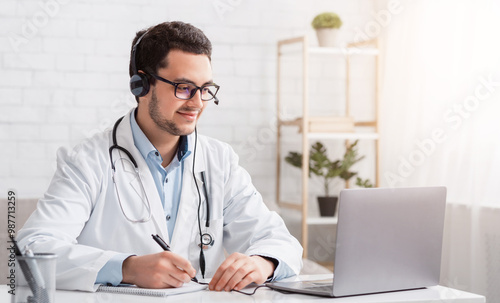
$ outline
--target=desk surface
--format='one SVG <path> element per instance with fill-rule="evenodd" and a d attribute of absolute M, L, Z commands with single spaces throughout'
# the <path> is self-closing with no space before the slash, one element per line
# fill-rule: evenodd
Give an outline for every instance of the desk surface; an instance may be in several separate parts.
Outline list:
<path fill-rule="evenodd" d="M 314 302 L 320 301 L 339 302 L 382 303 L 387 303 L 406 302 L 419 303 L 438 302 L 443 303 L 447 302 L 460 303 L 485 303 L 485 297 L 478 295 L 449 288 L 441 286 L 437 286 L 424 289 L 387 293 L 369 295 L 338 298 L 324 298 L 312 296 L 296 294 L 284 294 L 264 287 L 259 289 L 252 297 L 234 292 L 227 293 L 223 292 L 204 291 L 170 296 L 168 298 L 144 297 L 133 295 L 102 293 L 93 293 L 73 291 L 56 291 L 56 303 L 70 302 L 75 303 L 83 302 L 90 303 L 97 302 L 101 303 L 112 302 L 119 302 L 123 303 L 140 302 L 202 302 L 206 303 L 215 302 L 236 302 L 240 303 L 251 302 Z M 6 285 L 0 285 L 0 302 L 11 302 L 12 295 L 8 294 L 8 289 Z M 331 277 L 331 275 L 312 275 L 310 276 L 301 276 L 299 280 L 306 280 L 323 279 Z M 250 291 L 254 288 L 243 290 Z"/>

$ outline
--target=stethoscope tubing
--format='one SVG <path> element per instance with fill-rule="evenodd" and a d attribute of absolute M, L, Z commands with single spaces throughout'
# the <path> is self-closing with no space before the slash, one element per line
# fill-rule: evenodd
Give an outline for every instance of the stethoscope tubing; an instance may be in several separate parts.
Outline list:
<path fill-rule="evenodd" d="M 120 123 L 124 117 L 120 117 L 116 122 L 113 128 L 112 135 L 113 145 L 109 149 L 109 153 L 112 171 L 112 178 L 115 189 L 117 196 L 120 208 L 123 214 L 127 220 L 133 223 L 143 223 L 147 222 L 151 219 L 152 215 L 152 210 L 151 205 L 144 187 L 142 178 L 139 172 L 137 163 L 134 158 L 128 150 L 121 146 L 117 144 L 116 134 L 117 128 Z M 123 206 L 119 192 L 115 177 L 116 172 L 116 168 L 115 163 L 113 160 L 113 149 L 117 149 L 125 153 L 129 159 L 128 160 L 134 165 L 134 169 L 136 176 L 138 179 L 142 190 L 145 196 L 147 202 L 148 214 L 146 218 L 142 218 L 137 220 L 130 218 L 126 213 Z"/>

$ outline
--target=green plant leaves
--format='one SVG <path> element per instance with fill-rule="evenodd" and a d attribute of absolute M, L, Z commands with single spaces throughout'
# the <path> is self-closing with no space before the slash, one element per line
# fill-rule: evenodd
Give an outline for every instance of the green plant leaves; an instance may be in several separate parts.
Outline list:
<path fill-rule="evenodd" d="M 370 188 L 374 186 L 373 185 L 369 179 L 364 180 L 359 177 L 357 177 L 356 180 L 356 185 L 360 187 Z"/>
<path fill-rule="evenodd" d="M 340 18 L 336 13 L 330 12 L 326 12 L 318 15 L 314 18 L 311 24 L 312 27 L 316 29 L 319 28 L 339 28 L 342 26 L 342 22 Z"/>
<path fill-rule="evenodd" d="M 342 159 L 332 161 L 328 158 L 325 146 L 320 142 L 314 143 L 311 147 L 309 161 L 309 178 L 313 174 L 319 177 L 323 178 L 323 185 L 326 196 L 329 196 L 329 185 L 334 178 L 338 177 L 347 182 L 348 180 L 357 175 L 357 172 L 350 171 L 351 167 L 358 162 L 365 158 L 363 156 L 359 156 L 357 148 L 358 139 L 355 142 L 347 147 Z M 302 153 L 290 152 L 285 158 L 286 162 L 298 168 L 302 168 Z M 365 180 L 362 184 L 365 184 L 365 188 L 369 184 L 369 180 Z"/>

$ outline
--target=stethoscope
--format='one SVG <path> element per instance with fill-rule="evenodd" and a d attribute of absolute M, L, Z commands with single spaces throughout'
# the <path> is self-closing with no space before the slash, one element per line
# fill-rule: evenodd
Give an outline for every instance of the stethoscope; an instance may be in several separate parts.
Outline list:
<path fill-rule="evenodd" d="M 109 151 L 112 173 L 112 178 L 120 207 L 123 214 L 127 220 L 133 223 L 144 223 L 150 220 L 152 216 L 152 209 L 144 187 L 143 181 L 140 175 L 138 166 L 136 161 L 129 151 L 123 147 L 117 144 L 116 134 L 119 123 L 120 124 L 124 117 L 120 117 L 115 123 L 112 132 L 112 137 L 113 145 L 110 146 Z M 126 213 L 123 207 L 115 178 L 116 170 L 115 161 L 113 161 L 113 149 L 117 149 L 123 152 L 127 155 L 128 159 L 120 158 L 128 161 L 133 164 L 136 177 L 139 181 L 142 190 L 146 199 L 147 204 L 148 214 L 146 217 L 135 220 L 129 217 Z M 200 248 L 200 268 L 203 278 L 205 271 L 205 263 L 204 250 L 212 247 L 215 241 L 214 236 L 207 230 L 210 226 L 210 215 L 209 198 L 206 184 L 205 171 L 201 171 L 201 180 L 203 184 L 203 189 L 205 197 L 206 207 L 206 219 L 205 223 L 206 231 L 202 232 L 200 213 L 201 209 L 202 200 L 200 191 L 195 174 L 195 164 L 197 144 L 197 131 L 195 127 L 195 138 L 193 158 L 193 167 L 192 172 L 194 181 L 198 195 L 199 200 L 198 207 L 198 214 L 197 218 L 200 238 L 200 244 L 198 245 Z"/>

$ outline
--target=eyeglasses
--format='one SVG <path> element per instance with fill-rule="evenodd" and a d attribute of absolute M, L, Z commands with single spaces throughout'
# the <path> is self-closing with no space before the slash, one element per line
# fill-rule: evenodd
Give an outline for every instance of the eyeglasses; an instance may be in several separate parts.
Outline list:
<path fill-rule="evenodd" d="M 184 100 L 188 100 L 194 97 L 197 91 L 200 90 L 201 96 L 201 101 L 210 101 L 214 100 L 215 103 L 218 104 L 219 100 L 215 97 L 220 87 L 218 84 L 212 83 L 206 84 L 200 87 L 195 85 L 191 83 L 184 83 L 180 82 L 178 83 L 170 81 L 152 73 L 151 76 L 158 80 L 169 84 L 174 86 L 174 95 L 178 98 Z"/>

